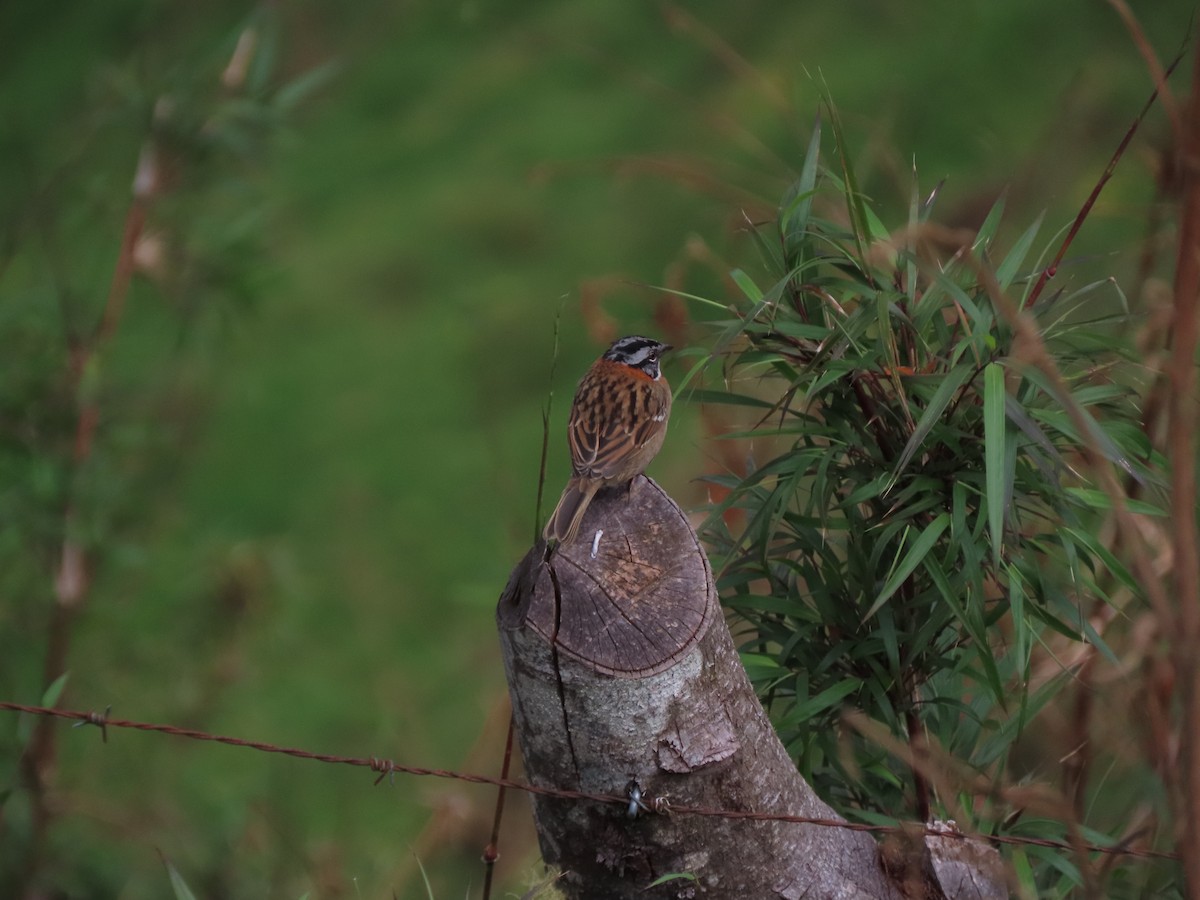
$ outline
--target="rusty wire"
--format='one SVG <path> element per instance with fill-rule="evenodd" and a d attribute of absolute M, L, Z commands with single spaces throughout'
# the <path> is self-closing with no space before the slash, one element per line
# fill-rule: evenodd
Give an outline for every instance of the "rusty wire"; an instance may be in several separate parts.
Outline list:
<path fill-rule="evenodd" d="M 280 746 L 267 742 L 220 735 L 172 725 L 109 718 L 108 712 L 66 710 L 0 701 L 0 709 L 33 715 L 73 720 L 79 725 L 91 724 L 101 729 L 105 742 L 110 728 L 167 734 L 194 740 L 212 742 L 325 763 L 362 767 L 377 773 L 376 786 L 386 777 L 393 780 L 396 773 L 422 777 L 433 777 L 516 790 L 545 797 L 628 807 L 631 797 L 627 794 L 607 794 L 543 786 L 503 777 L 402 764 L 388 758 L 342 756 Z M 671 804 L 665 797 L 645 797 L 649 808 L 662 815 L 684 815 L 757 821 L 773 821 L 880 834 L 911 834 L 913 829 L 900 826 L 849 822 L 844 820 L 745 810 L 720 809 Z M 999 844 L 1034 846 L 1076 852 L 1081 849 L 1098 854 L 1121 855 L 1137 858 L 1179 860 L 1179 853 L 1126 847 L 1122 845 L 1108 846 L 1088 843 L 1080 845 L 1052 839 L 1005 835 L 979 835 L 977 839 Z M 973 836 L 968 833 L 925 825 L 924 834 L 930 837 L 965 839 Z"/>

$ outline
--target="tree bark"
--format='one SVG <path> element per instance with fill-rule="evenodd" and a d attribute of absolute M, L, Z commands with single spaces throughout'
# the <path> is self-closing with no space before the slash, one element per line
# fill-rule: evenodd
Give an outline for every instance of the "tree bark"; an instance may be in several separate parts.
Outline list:
<path fill-rule="evenodd" d="M 622 796 L 633 782 L 647 798 L 666 798 L 670 805 L 784 814 L 839 820 L 800 776 L 754 694 L 721 612 L 709 563 L 684 513 L 653 481 L 642 476 L 629 487 L 599 493 L 586 514 L 576 542 L 550 553 L 540 541 L 514 570 L 498 605 L 497 619 L 519 742 L 530 781 L 541 786 Z M 897 878 L 895 860 L 883 861 L 870 835 L 834 827 L 709 816 L 648 814 L 633 818 L 615 804 L 534 796 L 534 812 L 544 861 L 562 871 L 561 887 L 571 898 L 898 898 L 912 893 L 894 886 L 884 869 Z M 671 873 L 687 876 L 649 887 L 655 880 Z M 963 896 L 1007 896 L 982 891 Z"/>

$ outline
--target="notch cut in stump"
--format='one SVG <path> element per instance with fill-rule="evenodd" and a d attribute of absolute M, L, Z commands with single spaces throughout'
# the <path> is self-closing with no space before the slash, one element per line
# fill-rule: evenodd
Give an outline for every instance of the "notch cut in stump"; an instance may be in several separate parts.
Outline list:
<path fill-rule="evenodd" d="M 754 694 L 720 611 L 709 562 L 682 510 L 652 481 L 642 475 L 628 488 L 601 492 L 588 509 L 575 542 L 550 554 L 540 541 L 515 569 L 499 602 L 497 616 L 516 729 L 530 782 L 543 786 L 611 795 L 623 795 L 632 781 L 649 798 L 667 798 L 671 805 L 839 819 L 799 775 Z M 884 875 L 874 841 L 865 834 L 835 827 L 710 816 L 649 814 L 630 820 L 624 806 L 535 796 L 534 811 L 544 861 L 562 870 L 561 888 L 572 898 L 887 898 L 900 896 Z M 674 873 L 689 876 L 649 887 L 655 879 Z M 603 532 L 593 557 L 593 535 Z"/>

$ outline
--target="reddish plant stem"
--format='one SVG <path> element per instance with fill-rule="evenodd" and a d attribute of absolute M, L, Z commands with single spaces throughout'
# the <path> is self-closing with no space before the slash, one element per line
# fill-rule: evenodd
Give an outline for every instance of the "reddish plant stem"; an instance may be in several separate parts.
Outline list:
<path fill-rule="evenodd" d="M 1154 83 L 1172 129 L 1175 146 L 1182 146 L 1182 123 L 1178 105 L 1166 82 L 1169 72 L 1164 70 L 1145 32 L 1133 11 L 1125 0 L 1108 0 L 1125 25 L 1130 37 L 1141 56 Z"/>
<path fill-rule="evenodd" d="M 485 877 L 482 895 L 482 900 L 490 900 L 495 864 L 499 857 L 499 841 L 506 791 L 506 786 L 500 785 L 498 789 L 492 829 L 490 840 L 484 852 L 483 859 L 485 866 Z M 514 721 L 510 713 L 500 779 L 509 779 L 514 737 Z"/>
<path fill-rule="evenodd" d="M 905 713 L 909 744 L 914 762 L 912 769 L 914 788 L 916 818 L 922 823 L 929 823 L 931 816 L 931 793 L 929 781 L 925 774 L 924 766 L 928 764 L 929 756 L 924 735 L 924 727 L 915 705 L 915 691 L 913 697 L 914 702 Z"/>
<path fill-rule="evenodd" d="M 1079 822 L 1084 821 L 1086 808 L 1088 782 L 1090 776 L 1092 757 L 1090 732 L 1096 687 L 1095 682 L 1096 651 L 1090 645 L 1076 677 L 1075 692 L 1070 711 L 1068 733 L 1071 749 L 1063 764 L 1065 791 Z"/>
<path fill-rule="evenodd" d="M 1032 307 L 1040 296 L 1050 278 L 1054 276 L 1068 249 L 1073 242 L 1104 187 L 1113 175 L 1117 165 L 1147 114 L 1153 105 L 1159 93 L 1157 85 L 1137 116 L 1131 124 L 1105 169 L 1078 213 L 1050 265 L 1043 269 L 1024 304 L 1024 308 L 1028 309 Z M 1165 71 L 1164 79 L 1169 78 L 1183 57 L 1181 53 Z"/>
<path fill-rule="evenodd" d="M 1181 850 L 1188 897 L 1200 897 L 1200 667 L 1197 663 L 1197 650 L 1200 646 L 1200 562 L 1198 558 L 1196 517 L 1196 353 L 1198 337 L 1197 307 L 1200 296 L 1200 43 L 1195 50 L 1192 88 L 1184 115 L 1181 154 L 1182 197 L 1180 231 L 1174 290 L 1174 314 L 1171 353 L 1166 370 L 1170 386 L 1167 448 L 1171 466 L 1171 513 L 1174 593 L 1177 609 L 1172 653 L 1182 691 L 1182 717 L 1180 761 L 1183 789 Z M 1162 622 L 1163 629 L 1170 633 L 1173 623 Z"/>
<path fill-rule="evenodd" d="M 114 336 L 121 320 L 134 269 L 134 249 L 143 230 L 156 181 L 154 153 L 150 145 L 145 146 L 134 181 L 133 198 L 125 217 L 122 238 L 102 317 L 91 339 L 83 346 L 71 350 L 68 375 L 78 403 L 71 467 L 75 479 L 91 459 L 100 411 L 94 386 L 87 384 L 89 366 Z M 49 686 L 67 670 L 72 625 L 76 614 L 85 602 L 90 585 L 85 549 L 77 533 L 80 514 L 76 498 L 69 494 L 63 516 L 63 535 L 60 559 L 53 582 L 55 600 L 49 621 L 43 669 L 43 687 Z M 29 886 L 42 866 L 46 836 L 53 816 L 48 790 L 56 760 L 54 719 L 39 718 L 21 765 L 31 801 L 31 840 L 23 880 L 24 885 Z"/>

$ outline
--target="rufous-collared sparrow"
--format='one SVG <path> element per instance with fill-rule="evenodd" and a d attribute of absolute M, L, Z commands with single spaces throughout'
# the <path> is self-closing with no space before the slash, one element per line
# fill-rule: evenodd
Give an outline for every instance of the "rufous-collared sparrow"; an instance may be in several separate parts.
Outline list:
<path fill-rule="evenodd" d="M 645 337 L 633 335 L 617 339 L 584 375 L 576 391 L 568 425 L 568 440 L 574 472 L 544 530 L 544 539 L 566 545 L 574 539 L 591 500 L 601 488 L 623 484 L 640 475 L 663 446 L 672 400 L 672 392 L 660 369 L 660 358 L 671 346 Z"/>

